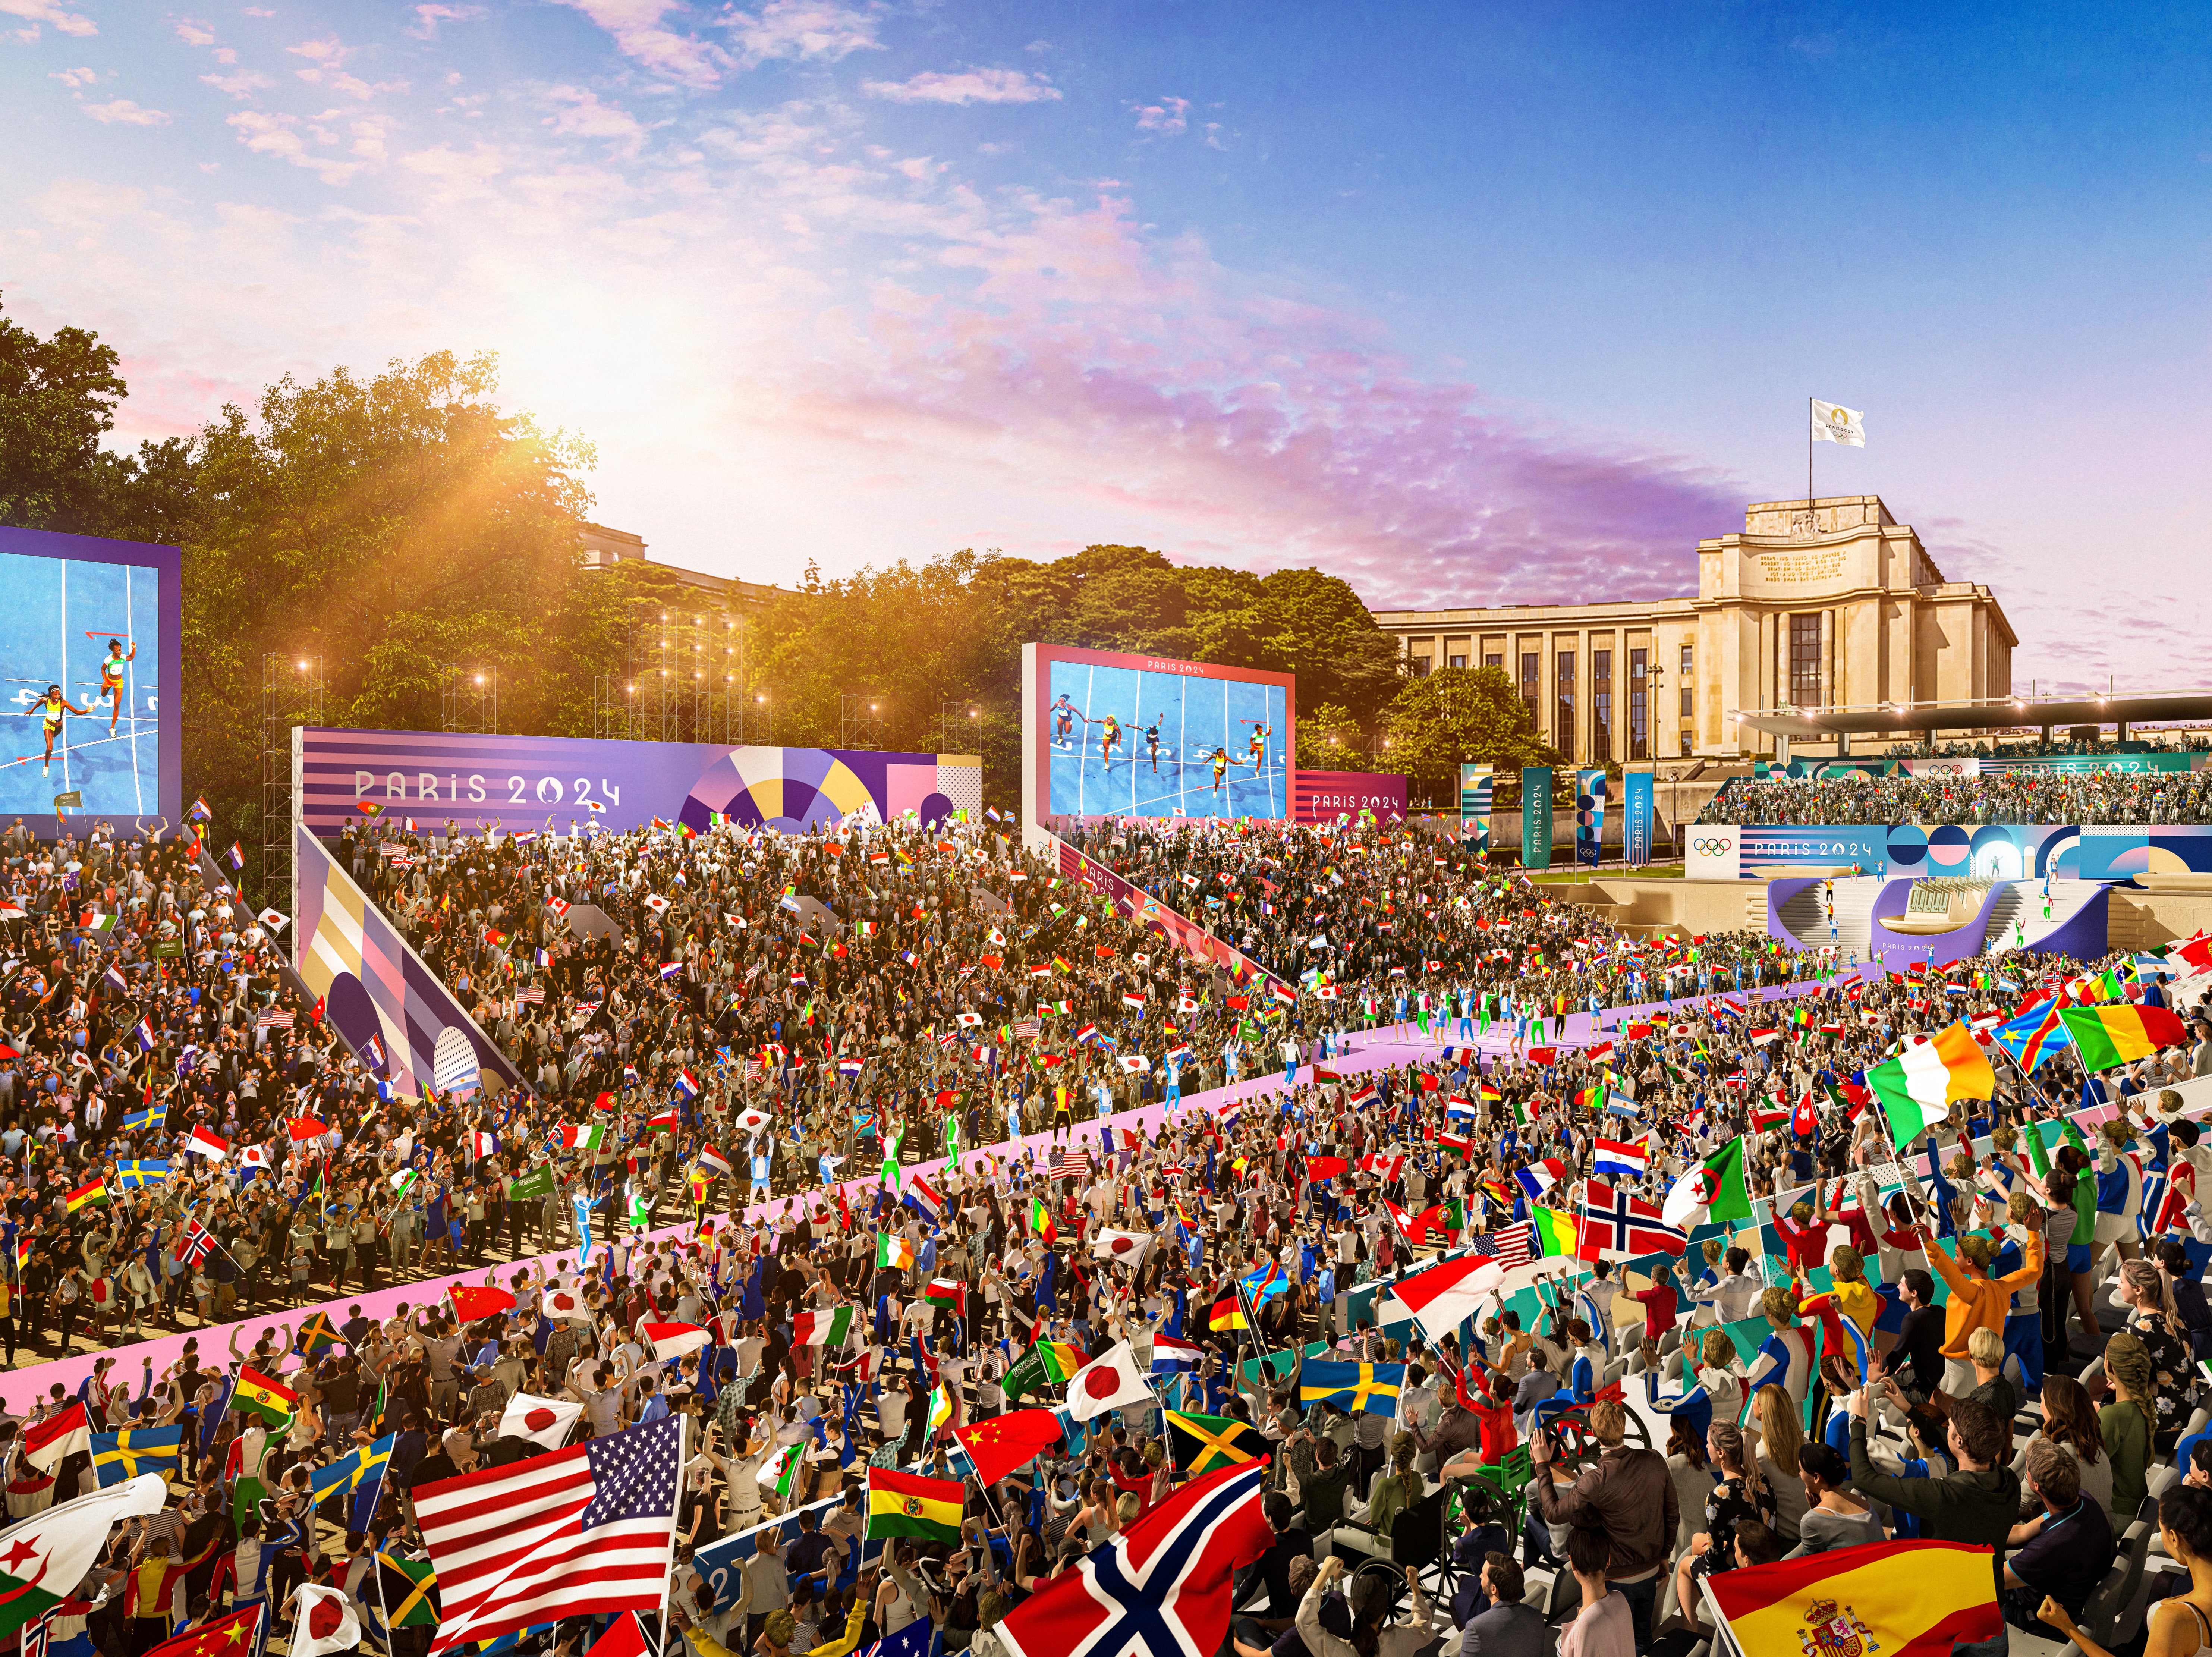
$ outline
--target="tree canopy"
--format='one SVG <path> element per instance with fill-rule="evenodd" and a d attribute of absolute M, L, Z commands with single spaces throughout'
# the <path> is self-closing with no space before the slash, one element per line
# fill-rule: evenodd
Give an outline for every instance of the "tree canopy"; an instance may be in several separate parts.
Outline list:
<path fill-rule="evenodd" d="M 1491 763 L 1501 771 L 1561 763 L 1557 751 L 1541 740 L 1526 706 L 1501 668 L 1448 668 L 1404 683 L 1383 715 L 1390 742 L 1389 768 L 1432 785 L 1456 778 L 1462 762 Z"/>

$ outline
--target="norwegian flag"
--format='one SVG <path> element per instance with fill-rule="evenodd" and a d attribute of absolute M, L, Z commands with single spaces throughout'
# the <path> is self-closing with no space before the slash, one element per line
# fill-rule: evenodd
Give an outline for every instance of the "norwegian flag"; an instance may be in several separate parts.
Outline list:
<path fill-rule="evenodd" d="M 1686 1253 L 1687 1233 L 1665 1224 L 1659 1209 L 1594 1179 L 1586 1184 L 1577 1256 L 1585 1259 L 1642 1255 L 1662 1252 L 1678 1256 Z"/>
<path fill-rule="evenodd" d="M 217 1246 L 216 1237 L 197 1221 L 191 1221 L 178 1244 L 175 1258 L 191 1267 L 198 1267 Z"/>
<path fill-rule="evenodd" d="M 1194 1482 L 1023 1602 L 999 1626 L 1000 1641 L 1014 1657 L 1212 1657 L 1229 1632 L 1234 1573 L 1261 1557 L 1274 1539 L 1261 1512 L 1269 1474 L 1266 1464 L 1254 1460 L 1221 1470 Z"/>

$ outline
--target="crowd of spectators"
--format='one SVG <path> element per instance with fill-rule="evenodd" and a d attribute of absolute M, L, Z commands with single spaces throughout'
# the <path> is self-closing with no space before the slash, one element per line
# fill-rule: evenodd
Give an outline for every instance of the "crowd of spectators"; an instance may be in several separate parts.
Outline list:
<path fill-rule="evenodd" d="M 1822 779 L 1730 779 L 1698 815 L 1698 823 L 1837 825 L 1941 824 L 2198 824 L 2212 822 L 2212 773 L 2045 772 L 2009 770 L 1974 776 L 1849 774 Z"/>

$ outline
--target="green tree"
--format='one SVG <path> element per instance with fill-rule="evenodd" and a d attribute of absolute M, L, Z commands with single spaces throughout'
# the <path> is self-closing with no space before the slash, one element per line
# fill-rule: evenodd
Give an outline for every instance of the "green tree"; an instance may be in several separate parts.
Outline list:
<path fill-rule="evenodd" d="M 1372 772 L 1376 768 L 1368 753 L 1354 744 L 1362 734 L 1348 710 L 1338 704 L 1323 704 L 1299 716 L 1295 739 L 1295 763 L 1306 769 L 1350 772 Z"/>
<path fill-rule="evenodd" d="M 1502 771 L 1560 763 L 1557 752 L 1542 741 L 1525 706 L 1502 669 L 1447 669 L 1404 683 L 1384 713 L 1390 742 L 1389 767 L 1431 786 L 1455 781 L 1462 762 L 1489 762 Z"/>

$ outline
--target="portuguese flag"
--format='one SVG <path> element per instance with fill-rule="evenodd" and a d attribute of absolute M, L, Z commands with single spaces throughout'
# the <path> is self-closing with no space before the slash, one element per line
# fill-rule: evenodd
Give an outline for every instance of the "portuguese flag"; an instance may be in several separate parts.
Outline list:
<path fill-rule="evenodd" d="M 2062 1008 L 2059 1015 L 2074 1041 L 2084 1067 L 2099 1072 L 2153 1053 L 2164 1047 L 2185 1042 L 2185 1029 L 2176 1013 L 2165 1008 L 2139 1005 L 2100 1005 L 2093 1008 Z"/>
<path fill-rule="evenodd" d="M 960 1539 L 964 1489 L 961 1481 L 918 1478 L 884 1468 L 870 1468 L 867 1477 L 866 1539 L 908 1537 L 956 1545 Z"/>
<path fill-rule="evenodd" d="M 281 1427 L 288 1425 L 297 1409 L 298 1393 L 248 1368 L 242 1368 L 230 1404 L 234 1411 L 257 1416 L 270 1426 Z"/>
<path fill-rule="evenodd" d="M 98 1561 L 112 1525 L 125 1519 L 158 1513 L 167 1500 L 167 1487 L 159 1474 L 148 1473 L 65 1502 L 13 1525 L 8 1532 L 9 1548 L 0 1550 L 0 1636 L 9 1635 L 60 1605 Z"/>

